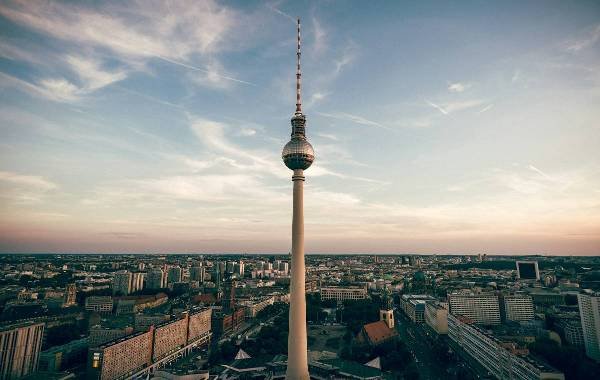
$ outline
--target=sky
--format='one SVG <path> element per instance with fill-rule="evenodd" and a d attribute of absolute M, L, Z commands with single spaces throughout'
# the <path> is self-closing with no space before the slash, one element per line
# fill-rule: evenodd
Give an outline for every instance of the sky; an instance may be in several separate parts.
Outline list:
<path fill-rule="evenodd" d="M 289 138 L 295 101 L 295 16 L 302 19 L 303 110 L 307 116 L 307 135 L 316 152 L 315 164 L 305 172 L 306 253 L 408 253 L 600 255 L 600 4 L 596 1 L 396 1 L 369 3 L 338 1 L 172 1 L 145 1 L 134 2 L 3 1 L 0 5 L 0 252 L 111 252 L 286 253 L 291 248 L 292 174 L 281 162 L 280 151 Z"/>

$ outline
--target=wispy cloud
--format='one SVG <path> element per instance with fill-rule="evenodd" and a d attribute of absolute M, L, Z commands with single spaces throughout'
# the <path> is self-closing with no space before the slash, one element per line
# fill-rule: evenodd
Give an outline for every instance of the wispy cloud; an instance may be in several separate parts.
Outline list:
<path fill-rule="evenodd" d="M 266 7 L 272 11 L 282 16 L 295 24 L 297 20 L 293 17 L 287 13 L 283 11 L 278 8 L 280 2 L 271 2 L 273 3 L 269 3 L 265 4 Z"/>
<path fill-rule="evenodd" d="M 98 60 L 77 56 L 68 55 L 66 59 L 71 68 L 77 75 L 82 82 L 83 85 L 82 92 L 90 92 L 124 79 L 127 75 L 124 70 L 110 71 L 104 70 L 101 66 L 101 64 Z"/>
<path fill-rule="evenodd" d="M 33 175 L 28 175 L 6 171 L 0 171 L 0 198 L 11 200 L 5 204 L 25 204 L 39 203 L 47 193 L 58 188 L 58 185 L 41 176 Z"/>
<path fill-rule="evenodd" d="M 25 175 L 12 172 L 0 171 L 0 181 L 3 181 L 22 186 L 32 187 L 39 190 L 46 191 L 56 189 L 58 186 L 54 183 L 48 180 L 41 176 Z"/>
<path fill-rule="evenodd" d="M 227 37 L 231 32 L 239 15 L 230 9 L 210 0 L 191 4 L 150 1 L 134 5 L 121 6 L 112 4 L 100 9 L 69 4 L 53 3 L 36 4 L 27 2 L 4 4 L 0 6 L 0 14 L 12 21 L 65 41 L 101 51 L 106 48 L 123 62 L 127 62 L 133 68 L 140 66 L 140 60 L 155 58 L 196 71 L 201 71 L 215 78 L 246 84 L 250 83 L 210 68 L 202 68 L 189 62 L 194 57 L 210 57 L 214 62 L 216 53 L 225 48 Z"/>
<path fill-rule="evenodd" d="M 449 113 L 448 111 L 439 105 L 436 104 L 427 100 L 425 100 L 426 103 L 432 107 L 436 109 L 440 112 L 445 115 L 448 115 Z"/>
<path fill-rule="evenodd" d="M 540 175 L 544 178 L 549 180 L 553 180 L 553 178 L 552 178 L 544 172 L 533 165 L 531 164 L 530 163 L 527 167 L 531 170 Z"/>
<path fill-rule="evenodd" d="M 344 48 L 340 57 L 334 61 L 335 63 L 335 69 L 333 74 L 337 76 L 346 66 L 350 64 L 355 60 L 357 53 L 358 45 L 352 41 L 349 41 L 345 48 Z"/>
<path fill-rule="evenodd" d="M 60 102 L 68 102 L 77 101 L 80 97 L 80 89 L 70 82 L 63 78 L 50 78 L 41 80 L 38 84 L 34 84 L 7 74 L 0 72 L 0 87 L 6 87 L 15 88 L 28 94 L 34 96 Z"/>
<path fill-rule="evenodd" d="M 327 34 L 326 32 L 316 17 L 312 17 L 313 37 L 313 53 L 318 54 L 324 51 L 326 48 L 327 43 L 326 42 Z"/>
<path fill-rule="evenodd" d="M 476 100 L 470 100 L 451 102 L 444 103 L 440 105 L 432 102 L 428 100 L 424 100 L 428 105 L 434 108 L 444 115 L 448 115 L 454 112 L 460 111 L 480 106 L 485 103 L 483 100 L 479 100 L 475 99 Z"/>
<path fill-rule="evenodd" d="M 304 104 L 306 108 L 310 108 L 314 106 L 316 104 L 325 99 L 329 96 L 329 93 L 319 92 L 315 92 L 310 95 L 309 100 L 304 102 Z"/>
<path fill-rule="evenodd" d="M 579 38 L 568 41 L 565 48 L 567 51 L 574 52 L 578 52 L 594 45 L 600 40 L 600 24 L 598 24 L 589 29 L 585 35 Z"/>
<path fill-rule="evenodd" d="M 332 134 L 321 133 L 317 133 L 317 137 L 318 136 L 331 140 L 335 141 L 339 141 L 339 138 L 336 136 Z"/>
<path fill-rule="evenodd" d="M 494 104 L 489 104 L 485 106 L 485 107 L 478 111 L 479 114 L 480 112 L 480 114 L 488 111 L 494 107 Z"/>
<path fill-rule="evenodd" d="M 318 112 L 318 114 L 322 116 L 340 120 L 368 126 L 381 128 L 383 129 L 390 130 L 392 129 L 378 122 L 356 115 L 343 112 L 336 112 L 330 113 Z"/>
<path fill-rule="evenodd" d="M 468 89 L 472 86 L 470 83 L 465 83 L 457 82 L 455 83 L 450 83 L 448 86 L 448 90 L 451 92 L 459 93 L 463 92 Z"/>

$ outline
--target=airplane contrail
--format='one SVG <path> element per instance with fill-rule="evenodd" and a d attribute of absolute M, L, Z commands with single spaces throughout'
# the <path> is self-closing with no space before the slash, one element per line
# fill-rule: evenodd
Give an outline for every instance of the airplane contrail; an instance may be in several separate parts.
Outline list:
<path fill-rule="evenodd" d="M 163 57 L 165 56 L 156 55 L 156 57 L 167 62 L 196 71 L 200 71 L 205 73 L 212 74 L 224 79 L 252 86 L 256 86 L 256 84 L 239 79 L 228 76 L 222 75 L 209 70 L 194 66 L 181 62 L 173 60 L 169 58 Z"/>

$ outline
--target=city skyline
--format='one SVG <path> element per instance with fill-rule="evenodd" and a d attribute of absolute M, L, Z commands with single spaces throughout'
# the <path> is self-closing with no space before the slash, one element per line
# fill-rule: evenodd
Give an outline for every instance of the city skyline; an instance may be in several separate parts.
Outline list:
<path fill-rule="evenodd" d="M 279 151 L 289 137 L 289 119 L 294 98 L 294 16 L 303 18 L 303 72 L 312 79 L 303 86 L 309 137 L 318 155 L 306 184 L 306 253 L 410 253 L 598 255 L 600 250 L 600 137 L 598 126 L 600 93 L 600 6 L 593 2 L 515 2 L 498 4 L 384 3 L 365 9 L 338 2 L 201 2 L 189 4 L 156 2 L 87 4 L 7 2 L 0 5 L 0 252 L 286 252 L 291 250 L 289 172 L 280 162 Z"/>

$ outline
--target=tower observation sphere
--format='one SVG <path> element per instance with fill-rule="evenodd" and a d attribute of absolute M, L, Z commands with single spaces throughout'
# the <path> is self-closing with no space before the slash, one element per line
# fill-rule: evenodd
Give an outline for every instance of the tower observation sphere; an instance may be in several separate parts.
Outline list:
<path fill-rule="evenodd" d="M 282 157 L 285 164 L 289 169 L 293 170 L 300 169 L 304 170 L 309 168 L 314 160 L 314 151 L 312 145 L 307 140 L 304 133 L 304 128 L 306 119 L 304 115 L 295 115 L 292 119 L 292 135 L 291 139 L 284 147 L 282 153 Z M 299 132 L 300 129 L 303 132 Z"/>

